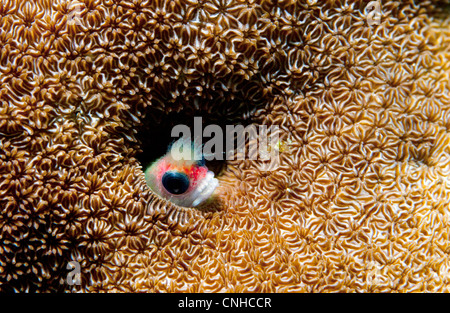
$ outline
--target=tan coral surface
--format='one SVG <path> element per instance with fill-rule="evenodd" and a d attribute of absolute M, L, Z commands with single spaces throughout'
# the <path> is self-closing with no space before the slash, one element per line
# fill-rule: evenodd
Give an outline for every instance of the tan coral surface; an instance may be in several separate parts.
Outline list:
<path fill-rule="evenodd" d="M 382 16 L 380 25 L 368 25 L 368 1 L 308 1 L 178 0 L 118 1 L 112 0 L 36 1 L 0 0 L 0 291 L 135 291 L 146 292 L 204 291 L 307 292 L 353 291 L 372 292 L 413 291 L 450 291 L 450 213 L 450 29 L 448 21 L 448 3 L 429 1 L 381 1 Z M 168 144 L 154 134 L 169 132 L 173 117 L 188 124 L 194 116 L 203 116 L 208 123 L 222 120 L 279 126 L 281 133 L 281 165 L 277 171 L 260 171 L 258 160 L 224 161 L 217 196 L 208 209 L 179 208 L 158 198 L 147 188 L 139 155 L 155 146 Z M 81 264 L 82 285 L 67 285 L 67 263 L 72 260 Z"/>

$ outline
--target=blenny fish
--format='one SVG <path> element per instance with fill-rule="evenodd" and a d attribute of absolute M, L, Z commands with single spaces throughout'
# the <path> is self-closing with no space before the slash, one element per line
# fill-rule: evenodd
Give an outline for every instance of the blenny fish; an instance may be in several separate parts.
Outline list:
<path fill-rule="evenodd" d="M 179 206 L 186 207 L 196 207 L 209 198 L 210 198 L 219 183 L 215 177 L 213 172 L 208 170 L 205 164 L 205 159 L 202 153 L 202 146 L 197 144 L 189 139 L 182 137 L 170 145 L 166 154 L 162 157 L 152 163 L 145 171 L 145 178 L 149 186 L 155 193 L 164 198 Z"/>

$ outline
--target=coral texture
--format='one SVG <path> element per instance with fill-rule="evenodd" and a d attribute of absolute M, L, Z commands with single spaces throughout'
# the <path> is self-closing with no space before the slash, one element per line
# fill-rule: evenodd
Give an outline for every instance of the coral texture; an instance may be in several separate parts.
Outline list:
<path fill-rule="evenodd" d="M 187 291 L 321 292 L 342 291 L 388 292 L 397 291 L 448 291 L 450 286 L 450 180 L 450 28 L 444 3 L 435 1 L 382 1 L 380 24 L 368 25 L 368 1 L 182 0 L 118 1 L 114 0 L 34 1 L 0 0 L 0 291 L 117 291 L 164 292 Z M 170 132 L 169 123 L 191 120 L 193 116 L 203 116 L 209 122 L 224 120 L 278 126 L 281 132 L 280 167 L 277 171 L 260 171 L 260 160 L 231 160 L 224 162 L 215 204 L 202 209 L 180 208 L 155 196 L 146 185 L 139 155 L 158 145 L 157 132 Z M 79 261 L 82 274 L 81 285 L 67 285 L 68 261 Z"/>

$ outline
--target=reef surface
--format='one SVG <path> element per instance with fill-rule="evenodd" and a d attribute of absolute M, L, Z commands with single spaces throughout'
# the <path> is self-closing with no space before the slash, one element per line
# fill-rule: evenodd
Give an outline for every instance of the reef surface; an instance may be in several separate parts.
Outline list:
<path fill-rule="evenodd" d="M 450 33 L 447 1 L 382 1 L 380 23 L 369 23 L 369 1 L 268 1 L 182 0 L 116 1 L 112 0 L 56 1 L 0 1 L 0 291 L 219 292 L 374 292 L 449 291 L 450 281 L 450 178 Z M 226 160 L 217 176 L 220 182 L 215 200 L 198 209 L 177 207 L 153 194 L 144 180 L 143 165 L 164 152 L 172 125 L 190 122 L 194 116 L 202 116 L 206 123 L 239 123 L 280 127 L 280 167 L 275 171 L 263 171 L 259 160 Z M 67 284 L 68 261 L 80 262 L 81 285 Z"/>

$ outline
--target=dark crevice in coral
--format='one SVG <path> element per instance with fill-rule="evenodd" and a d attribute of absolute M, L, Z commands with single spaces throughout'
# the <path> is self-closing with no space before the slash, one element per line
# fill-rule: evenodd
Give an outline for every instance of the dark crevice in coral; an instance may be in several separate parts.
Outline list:
<path fill-rule="evenodd" d="M 194 139 L 194 122 L 196 117 L 201 117 L 202 121 L 202 133 L 207 125 L 218 125 L 223 132 L 223 147 L 225 147 L 226 134 L 225 131 L 227 125 L 241 125 L 245 126 L 253 122 L 255 122 L 252 117 L 254 112 L 271 102 L 269 96 L 264 97 L 256 96 L 262 94 L 262 91 L 256 83 L 252 83 L 247 86 L 244 86 L 239 94 L 211 91 L 207 91 L 204 96 L 197 96 L 191 97 L 187 100 L 176 101 L 171 107 L 178 108 L 171 112 L 169 108 L 164 111 L 160 110 L 158 105 L 155 106 L 149 105 L 141 122 L 141 124 L 137 129 L 137 137 L 139 144 L 139 151 L 136 156 L 144 169 L 167 152 L 169 145 L 175 141 L 178 137 L 172 137 L 171 133 L 174 126 L 182 124 L 188 126 L 191 133 L 192 139 Z M 224 171 L 226 167 L 226 157 L 224 156 L 223 160 L 213 159 L 205 162 L 208 168 L 218 175 Z M 249 88 L 253 88 L 253 98 L 243 94 L 248 92 Z M 202 141 L 204 144 L 213 137 L 202 136 Z M 157 103 L 167 101 L 160 98 L 156 98 L 151 102 Z"/>

